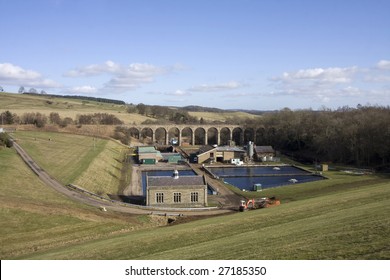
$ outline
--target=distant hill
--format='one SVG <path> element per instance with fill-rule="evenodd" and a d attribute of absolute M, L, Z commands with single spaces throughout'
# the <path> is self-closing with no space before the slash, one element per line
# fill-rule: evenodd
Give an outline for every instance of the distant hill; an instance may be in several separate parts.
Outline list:
<path fill-rule="evenodd" d="M 189 105 L 191 106 L 185 106 L 180 108 L 182 109 L 191 112 L 224 112 L 225 110 L 217 108 L 205 107 L 193 105 Z"/>
<path fill-rule="evenodd" d="M 139 124 L 146 121 L 155 122 L 162 119 L 154 116 L 153 112 L 147 115 L 141 114 L 137 111 L 137 106 L 133 104 L 127 104 L 123 101 L 111 99 L 85 96 L 81 96 L 27 93 L 23 94 L 0 92 L 1 99 L 0 106 L 0 113 L 7 110 L 20 116 L 25 113 L 38 112 L 49 116 L 51 112 L 58 112 L 61 118 L 69 117 L 75 120 L 77 115 L 85 114 L 106 113 L 115 115 L 118 119 L 122 120 L 125 124 Z M 161 106 L 143 105 L 149 107 L 152 111 L 156 110 L 171 111 L 175 109 L 187 112 L 191 116 L 211 122 L 225 122 L 229 120 L 241 118 L 255 118 L 257 114 L 250 113 L 243 110 L 226 110 L 215 108 L 205 107 L 193 105 L 183 107 Z"/>
<path fill-rule="evenodd" d="M 30 93 L 26 92 L 22 94 L 25 94 L 32 95 L 49 97 L 60 98 L 77 99 L 90 101 L 94 101 L 99 102 L 116 104 L 120 105 L 124 105 L 126 104 L 124 101 L 111 99 L 98 97 L 85 96 L 75 95 L 62 95 L 46 94 Z"/>

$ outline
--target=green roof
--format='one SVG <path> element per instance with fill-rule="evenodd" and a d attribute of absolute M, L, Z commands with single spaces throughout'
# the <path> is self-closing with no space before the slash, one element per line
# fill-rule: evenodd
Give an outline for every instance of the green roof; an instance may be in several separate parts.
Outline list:
<path fill-rule="evenodd" d="M 140 146 L 142 147 L 138 147 L 138 153 L 157 153 L 157 151 L 154 147 L 148 146 Z"/>

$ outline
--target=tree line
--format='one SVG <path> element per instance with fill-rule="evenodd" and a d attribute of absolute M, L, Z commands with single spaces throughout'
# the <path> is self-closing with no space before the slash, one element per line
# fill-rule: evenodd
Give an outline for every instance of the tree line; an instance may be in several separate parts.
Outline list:
<path fill-rule="evenodd" d="M 256 125 L 261 125 L 262 129 L 258 130 L 256 137 L 261 140 L 263 145 L 271 145 L 281 151 L 302 161 L 326 161 L 350 164 L 373 166 L 389 165 L 390 161 L 390 107 L 358 106 L 358 108 L 345 107 L 334 110 L 327 109 L 320 111 L 304 110 L 294 111 L 287 109 L 272 113 L 264 114 L 260 121 L 256 121 Z M 246 125 L 250 127 L 255 125 L 250 121 Z"/>
<path fill-rule="evenodd" d="M 32 124 L 39 128 L 43 127 L 47 124 L 51 124 L 58 125 L 61 127 L 65 127 L 70 124 L 83 125 L 91 125 L 95 124 L 106 125 L 119 125 L 124 123 L 115 116 L 116 115 L 105 113 L 83 114 L 77 115 L 75 120 L 69 117 L 61 118 L 57 112 L 51 112 L 48 116 L 39 112 L 30 112 L 24 113 L 20 116 L 7 110 L 0 114 L 0 121 L 1 125 L 24 124 Z"/>
<path fill-rule="evenodd" d="M 48 94 L 42 90 L 40 94 L 38 92 L 38 91 L 33 88 L 32 88 L 27 92 L 25 92 L 23 87 L 22 92 L 19 88 L 19 93 L 27 94 L 31 95 L 44 95 L 48 97 L 65 98 L 72 99 L 76 99 L 89 101 L 93 101 L 106 103 L 113 104 L 123 105 L 127 104 L 124 101 L 111 99 L 98 97 L 85 96 L 73 95 L 66 95 Z"/>
<path fill-rule="evenodd" d="M 161 124 L 165 122 L 169 122 L 177 124 L 192 124 L 201 122 L 201 120 L 196 117 L 192 116 L 185 110 L 178 108 L 172 108 L 164 106 L 152 105 L 146 105 L 141 103 L 137 105 L 131 104 L 127 106 L 127 112 L 130 113 L 138 113 L 138 114 L 157 119 L 159 124 Z M 144 123 L 149 124 L 154 122 L 149 120 Z"/>

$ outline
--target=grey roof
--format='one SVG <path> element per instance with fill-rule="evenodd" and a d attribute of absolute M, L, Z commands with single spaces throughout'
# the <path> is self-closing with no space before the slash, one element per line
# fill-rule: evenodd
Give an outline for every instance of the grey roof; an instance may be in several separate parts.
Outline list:
<path fill-rule="evenodd" d="M 273 146 L 256 146 L 255 149 L 256 153 L 273 153 L 275 152 L 273 148 L 271 147 Z"/>
<path fill-rule="evenodd" d="M 147 185 L 150 186 L 187 186 L 204 185 L 206 184 L 203 178 L 203 176 L 199 175 L 195 175 L 197 176 L 182 176 L 176 179 L 172 177 L 164 176 L 147 176 Z"/>
<path fill-rule="evenodd" d="M 217 148 L 209 145 L 206 146 L 201 146 L 203 147 L 199 148 L 199 152 L 198 155 L 208 152 Z"/>
<path fill-rule="evenodd" d="M 242 149 L 238 147 L 226 146 L 218 146 L 217 149 L 217 151 L 227 151 L 240 152 L 244 153 L 246 152 Z"/>

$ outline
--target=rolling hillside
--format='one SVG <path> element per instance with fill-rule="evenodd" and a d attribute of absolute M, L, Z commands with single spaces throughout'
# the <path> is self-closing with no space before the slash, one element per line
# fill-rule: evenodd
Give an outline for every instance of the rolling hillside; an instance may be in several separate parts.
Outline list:
<path fill-rule="evenodd" d="M 30 95 L 20 94 L 0 93 L 0 112 L 7 110 L 20 116 L 27 112 L 39 112 L 48 116 L 52 112 L 58 112 L 61 118 L 70 117 L 74 120 L 78 114 L 83 114 L 106 113 L 114 115 L 126 124 L 140 123 L 151 118 L 146 117 L 138 114 L 127 114 L 125 105 L 120 105 L 101 102 L 80 100 L 81 99 L 73 99 L 57 97 L 47 97 L 43 95 Z"/>
<path fill-rule="evenodd" d="M 17 155 L 14 149 L 0 148 L 0 259 L 7 259 L 390 259 L 389 239 L 390 233 L 390 179 L 388 175 L 378 174 L 357 176 L 337 171 L 327 172 L 328 180 L 267 190 L 251 196 L 277 196 L 283 203 L 278 207 L 201 219 L 186 216 L 167 226 L 167 217 L 149 215 L 134 215 L 112 212 L 103 212 L 96 208 L 81 204 L 58 193 L 42 183 Z M 111 193 L 118 192 L 121 179 L 122 145 L 107 139 L 94 139 L 86 136 L 38 131 L 31 132 L 17 131 L 15 136 L 28 153 L 51 175 L 63 183 L 76 183 L 94 192 Z M 119 105 L 57 98 L 48 100 L 44 97 L 0 93 L 0 111 L 9 110 L 15 113 L 38 111 L 48 114 L 53 111 L 63 114 L 106 112 L 123 116 L 132 124 L 131 116 L 145 118 L 137 114 L 129 114 Z M 103 191 L 99 186 L 104 185 Z"/>
<path fill-rule="evenodd" d="M 122 105 L 86 100 L 67 98 L 39 95 L 19 94 L 15 94 L 0 92 L 0 112 L 8 110 L 20 116 L 28 112 L 39 112 L 48 116 L 49 116 L 51 112 L 58 112 L 61 118 L 69 117 L 75 119 L 78 114 L 83 114 L 106 113 L 115 115 L 118 119 L 122 120 L 125 124 L 139 124 L 147 120 L 156 121 L 155 119 L 135 113 L 130 113 L 126 112 L 126 106 Z M 205 112 L 189 111 L 190 115 L 212 122 L 213 121 L 225 121 L 226 119 L 243 118 L 255 118 L 259 116 L 248 113 L 235 111 L 235 112 L 221 110 L 221 112 Z"/>
<path fill-rule="evenodd" d="M 13 149 L 1 149 L 0 154 L 0 238 L 1 244 L 0 255 L 1 259 L 386 259 L 390 258 L 390 251 L 388 245 L 390 233 L 389 203 L 390 195 L 390 182 L 388 177 L 376 175 L 355 176 L 335 171 L 329 173 L 330 179 L 317 183 L 302 184 L 266 191 L 262 195 L 276 194 L 282 201 L 282 205 L 278 207 L 190 221 L 185 216 L 182 224 L 180 219 L 175 223 L 166 226 L 167 217 L 122 214 L 113 212 L 102 212 L 95 208 L 77 203 L 55 192 L 42 183 L 22 161 Z M 29 142 L 47 141 L 48 134 L 18 132 L 19 137 L 34 158 L 44 164 L 47 171 L 65 183 L 91 173 L 85 180 L 104 169 L 99 163 L 106 160 L 102 147 L 110 144 L 101 139 L 94 152 L 92 138 L 81 136 L 50 134 L 53 139 L 47 146 L 55 143 L 57 152 L 68 151 L 69 162 L 74 161 L 74 155 L 79 155 L 80 162 L 74 162 L 76 169 L 61 161 L 62 169 L 54 163 L 59 156 L 52 156 L 51 160 L 43 160 L 44 154 L 32 144 L 28 147 Z M 81 149 L 67 149 L 75 136 Z M 89 162 L 87 170 L 82 167 L 85 162 Z"/>

